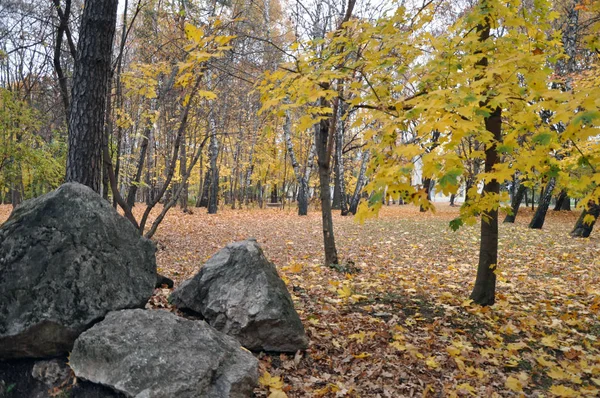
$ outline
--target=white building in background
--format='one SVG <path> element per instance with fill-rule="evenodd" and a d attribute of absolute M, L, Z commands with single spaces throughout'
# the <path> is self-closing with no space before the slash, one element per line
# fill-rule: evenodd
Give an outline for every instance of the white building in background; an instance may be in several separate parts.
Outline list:
<path fill-rule="evenodd" d="M 422 161 L 420 157 L 414 162 L 414 166 L 413 173 L 411 179 L 411 184 L 416 187 L 422 187 L 423 183 L 422 174 Z M 436 202 L 442 203 L 445 202 L 450 202 L 450 195 L 444 195 L 438 188 L 437 184 L 434 183 L 431 192 L 431 201 L 435 203 Z M 461 183 L 455 198 L 455 203 L 463 203 L 465 199 L 465 192 L 466 194 L 465 184 Z"/>

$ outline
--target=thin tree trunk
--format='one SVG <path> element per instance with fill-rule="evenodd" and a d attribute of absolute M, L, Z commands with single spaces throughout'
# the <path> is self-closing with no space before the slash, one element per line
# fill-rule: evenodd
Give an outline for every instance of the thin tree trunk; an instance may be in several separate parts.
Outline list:
<path fill-rule="evenodd" d="M 320 186 L 320 194 L 321 204 L 322 222 L 326 265 L 334 264 L 338 264 L 337 250 L 335 244 L 331 206 L 330 183 L 330 158 L 331 152 L 329 149 L 332 144 L 332 140 L 330 128 L 331 122 L 331 118 L 327 118 L 320 121 L 316 129 L 316 136 L 315 140 L 317 151 L 318 166 Z M 333 121 L 335 124 L 335 117 Z"/>
<path fill-rule="evenodd" d="M 430 178 L 425 178 L 423 181 L 423 187 L 425 191 L 428 203 L 429 202 L 431 202 L 431 192 L 434 181 Z M 426 212 L 427 210 L 426 208 L 421 205 L 420 208 L 420 212 Z"/>
<path fill-rule="evenodd" d="M 481 237 L 476 281 L 470 297 L 474 302 L 482 306 L 493 305 L 495 301 L 496 277 L 495 271 L 497 267 L 498 253 L 498 207 L 494 207 L 490 210 L 484 211 L 481 216 Z M 485 120 L 485 129 L 493 135 L 493 143 L 485 145 L 485 159 L 484 172 L 489 174 L 500 161 L 496 148 L 497 144 L 502 142 L 502 109 L 498 106 Z M 483 189 L 483 195 L 493 195 L 498 197 L 500 190 L 500 184 L 495 178 L 485 182 Z M 486 16 L 484 23 L 477 26 L 479 34 L 479 41 L 483 42 L 489 38 L 491 28 L 489 16 Z M 485 56 L 476 64 L 485 69 L 488 65 L 488 59 Z M 480 107 L 485 107 L 488 103 L 481 103 Z"/>
<path fill-rule="evenodd" d="M 334 189 L 332 205 L 332 209 L 343 211 L 346 206 L 345 203 L 345 190 L 344 171 L 343 152 L 345 127 L 343 118 L 345 111 L 345 103 L 341 100 L 338 107 L 337 122 L 335 132 L 335 153 L 334 174 L 335 178 L 334 183 Z"/>
<path fill-rule="evenodd" d="M 556 183 L 556 177 L 551 177 L 549 181 L 544 190 L 543 196 L 542 194 L 539 200 L 538 207 L 529 225 L 529 228 L 536 229 L 542 229 L 545 219 L 550 203 Z"/>
<path fill-rule="evenodd" d="M 351 199 L 348 212 L 351 214 L 356 214 L 360 200 L 360 196 L 366 184 L 366 170 L 368 165 L 370 154 L 368 151 L 364 151 L 362 156 L 362 160 L 360 169 L 355 189 Z"/>
<path fill-rule="evenodd" d="M 135 200 L 138 188 L 140 182 L 147 150 L 148 146 L 149 135 L 147 132 L 146 137 L 141 138 L 140 152 L 136 172 L 135 176 L 130 186 L 126 202 L 129 207 L 133 208 L 135 204 Z"/>
<path fill-rule="evenodd" d="M 514 223 L 523 198 L 526 194 L 527 189 L 525 185 L 521 183 L 517 189 L 516 193 L 513 196 L 511 203 L 512 214 L 507 214 L 503 222 L 506 223 Z"/>
<path fill-rule="evenodd" d="M 218 206 L 217 199 L 218 199 L 219 179 L 219 173 L 217 165 L 219 150 L 219 143 L 216 134 L 216 124 L 213 117 L 209 117 L 211 135 L 209 147 L 209 152 L 210 160 L 208 173 L 211 177 L 207 178 L 208 191 L 207 194 L 207 206 L 209 214 L 216 214 Z"/>
<path fill-rule="evenodd" d="M 298 215 L 302 216 L 307 215 L 308 211 L 309 198 L 308 197 L 309 193 L 308 184 L 312 170 L 316 148 L 314 139 L 311 140 L 311 144 L 308 155 L 307 161 L 303 174 L 296 157 L 291 137 L 291 120 L 289 111 L 286 111 L 285 119 L 283 127 L 284 133 L 284 138 L 286 142 L 287 153 L 289 154 L 290 159 L 299 188 L 297 196 L 298 206 Z"/>
<path fill-rule="evenodd" d="M 179 201 L 181 209 L 184 213 L 188 213 L 188 199 L 187 178 L 183 178 L 188 175 L 187 166 L 186 145 L 182 145 L 180 152 L 180 179 L 181 177 L 180 185 L 182 185 L 180 190 L 178 190 L 180 193 L 179 197 Z"/>

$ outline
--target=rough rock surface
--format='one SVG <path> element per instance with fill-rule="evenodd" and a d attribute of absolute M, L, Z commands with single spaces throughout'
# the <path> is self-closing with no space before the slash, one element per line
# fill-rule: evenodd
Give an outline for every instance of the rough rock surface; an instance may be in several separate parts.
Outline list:
<path fill-rule="evenodd" d="M 285 284 L 278 275 L 274 264 L 267 260 L 257 242 L 253 239 L 230 244 L 210 258 L 195 277 L 182 283 L 170 296 L 170 300 L 177 308 L 198 313 L 215 328 L 238 339 L 244 347 L 252 351 L 291 352 L 306 349 L 308 344 L 304 329 Z"/>
<path fill-rule="evenodd" d="M 155 248 L 153 243 L 141 237 L 129 221 L 119 215 L 108 203 L 88 187 L 74 183 L 69 183 L 48 194 L 25 202 L 19 206 L 0 228 L 0 358 L 48 357 L 63 354 L 70 350 L 77 336 L 112 310 L 143 307 L 152 293 L 156 280 Z"/>
<path fill-rule="evenodd" d="M 242 348 L 236 340 L 216 330 L 203 321 L 194 321 L 185 319 L 163 310 L 138 310 L 117 311 L 109 313 L 104 320 L 79 336 L 70 355 L 70 365 L 77 377 L 107 386 L 130 397 L 176 397 L 180 398 L 195 397 L 215 398 L 251 396 L 258 377 L 258 362 L 252 354 Z"/>

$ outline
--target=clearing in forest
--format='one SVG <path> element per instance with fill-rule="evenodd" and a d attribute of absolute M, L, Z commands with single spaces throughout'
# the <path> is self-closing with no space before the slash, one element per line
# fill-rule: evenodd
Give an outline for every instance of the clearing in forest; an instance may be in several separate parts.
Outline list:
<path fill-rule="evenodd" d="M 178 283 L 194 275 L 205 260 L 229 242 L 255 236 L 286 282 L 310 339 L 310 349 L 296 355 L 261 355 L 261 385 L 256 392 L 259 397 L 282 391 L 290 397 L 339 396 L 386 397 L 423 396 L 518 396 L 520 391 L 532 396 L 597 396 L 600 392 L 600 327 L 599 321 L 600 237 L 593 233 L 590 239 L 573 239 L 568 236 L 579 212 L 550 212 L 543 230 L 527 229 L 532 212 L 521 208 L 515 225 L 500 225 L 500 236 L 497 302 L 493 307 L 481 308 L 467 300 L 475 278 L 478 250 L 479 226 L 465 227 L 453 233 L 447 223 L 458 214 L 458 209 L 438 204 L 437 214 L 421 213 L 412 206 L 383 207 L 380 217 L 359 225 L 350 217 L 334 216 L 335 233 L 342 264 L 338 269 L 324 267 L 320 213 L 315 211 L 302 218 L 292 209 L 223 210 L 215 216 L 198 209 L 190 215 L 175 211 L 169 213 L 155 236 L 159 271 Z M 171 290 L 159 288 L 150 303 L 156 307 L 169 307 L 166 298 Z M 0 222 L 8 216 L 11 207 L 1 206 Z"/>

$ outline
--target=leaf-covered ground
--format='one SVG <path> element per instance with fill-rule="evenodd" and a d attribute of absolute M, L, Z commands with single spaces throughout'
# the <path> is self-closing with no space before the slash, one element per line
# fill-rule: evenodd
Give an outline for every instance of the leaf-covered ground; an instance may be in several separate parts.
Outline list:
<path fill-rule="evenodd" d="M 478 227 L 465 227 L 457 232 L 449 231 L 448 222 L 459 210 L 439 204 L 437 214 L 423 214 L 408 206 L 384 207 L 379 218 L 358 226 L 351 217 L 334 216 L 336 238 L 343 267 L 334 269 L 322 266 L 322 235 L 319 212 L 312 212 L 306 217 L 298 217 L 293 210 L 222 210 L 216 216 L 197 208 L 192 215 L 171 211 L 155 236 L 158 246 L 157 258 L 160 271 L 178 283 L 194 275 L 205 260 L 229 242 L 250 237 L 257 238 L 268 258 L 276 264 L 293 297 L 310 339 L 310 349 L 294 355 L 261 355 L 261 386 L 256 390 L 257 396 L 319 397 L 350 396 L 372 397 L 499 396 L 600 396 L 600 288 L 600 236 L 596 230 L 590 239 L 571 239 L 568 235 L 578 213 L 550 211 L 543 230 L 528 230 L 527 225 L 532 211 L 522 209 L 515 225 L 501 225 L 498 295 L 496 306 L 481 309 L 467 300 L 475 277 L 478 248 Z M 158 289 L 151 301 L 154 307 L 167 306 L 168 289 Z M 0 219 L 5 219 L 10 208 L 3 206 L 0 210 Z"/>

